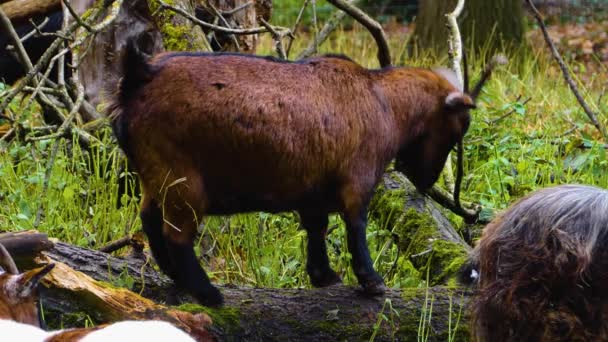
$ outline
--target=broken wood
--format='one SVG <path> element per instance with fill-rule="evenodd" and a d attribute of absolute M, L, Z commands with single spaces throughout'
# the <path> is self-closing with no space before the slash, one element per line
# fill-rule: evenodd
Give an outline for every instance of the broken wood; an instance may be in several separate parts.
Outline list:
<path fill-rule="evenodd" d="M 429 333 L 429 341 L 447 341 L 449 333 L 462 339 L 468 337 L 466 306 L 470 293 L 461 289 L 441 287 L 401 290 L 389 290 L 383 297 L 366 297 L 356 287 L 336 286 L 318 289 L 269 289 L 249 288 L 226 285 L 220 287 L 226 299 L 226 305 L 220 309 L 210 309 L 190 304 L 169 308 L 164 303 L 188 303 L 191 299 L 185 294 L 174 289 L 169 279 L 155 271 L 153 260 L 129 257 L 123 258 L 58 242 L 39 253 L 32 251 L 30 258 L 38 263 L 53 262 L 58 265 L 44 284 L 49 287 L 42 291 L 46 319 L 77 313 L 90 316 L 99 323 L 119 319 L 161 319 L 170 321 L 185 329 L 195 329 L 207 323 L 196 313 L 207 313 L 213 322 L 208 332 L 217 340 L 288 340 L 293 341 L 316 340 L 354 340 L 369 339 L 373 333 L 376 341 L 395 340 L 410 340 L 422 333 Z M 125 284 L 132 282 L 131 291 L 105 284 L 116 283 L 121 281 Z M 20 247 L 12 243 L 10 252 Z M 139 297 L 136 293 L 140 293 L 149 300 Z M 0 234 L 0 244 L 4 240 Z"/>
<path fill-rule="evenodd" d="M 0 7 L 11 20 L 11 22 L 15 25 L 25 22 L 30 18 L 48 14 L 61 9 L 61 0 L 14 0 L 12 1 L 3 1 Z"/>

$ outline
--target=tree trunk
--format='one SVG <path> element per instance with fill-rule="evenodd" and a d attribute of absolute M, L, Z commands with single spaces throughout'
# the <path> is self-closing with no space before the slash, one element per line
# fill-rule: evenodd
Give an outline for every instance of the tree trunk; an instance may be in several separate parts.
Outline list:
<path fill-rule="evenodd" d="M 61 0 L 14 0 L 12 1 L 1 1 L 2 5 L 0 5 L 1 8 L 10 19 L 14 26 L 26 22 L 30 18 L 50 13 L 61 8 Z"/>
<path fill-rule="evenodd" d="M 459 19 L 461 33 L 467 50 L 472 47 L 474 51 L 488 51 L 489 53 L 521 44 L 524 38 L 524 21 L 523 2 L 518 0 L 465 0 L 464 10 Z M 454 10 L 457 0 L 421 0 L 414 33 L 414 44 L 422 51 L 432 51 L 439 57 L 447 52 L 447 43 L 446 14 Z"/>
<path fill-rule="evenodd" d="M 69 317 L 91 317 L 99 323 L 118 319 L 161 319 L 169 321 L 197 336 L 201 340 L 206 340 L 205 330 L 218 340 L 242 340 L 257 341 L 280 340 L 299 341 L 322 340 L 368 340 L 373 334 L 376 341 L 410 341 L 423 334 L 428 334 L 428 341 L 446 341 L 450 335 L 457 340 L 467 340 L 468 335 L 466 306 L 470 293 L 461 289 L 440 287 L 411 289 L 400 291 L 390 290 L 382 297 L 365 297 L 357 288 L 338 286 L 320 289 L 263 289 L 220 286 L 227 301 L 222 309 L 211 309 L 192 304 L 183 304 L 176 308 L 166 308 L 162 303 L 169 301 L 189 302 L 189 296 L 174 289 L 171 282 L 152 268 L 149 260 L 133 257 L 122 258 L 61 243 L 51 244 L 44 235 L 30 232 L 10 235 L 0 235 L 0 243 L 6 243 L 8 251 L 20 257 L 15 259 L 21 269 L 33 266 L 32 260 L 38 263 L 55 262 L 57 266 L 43 284 L 48 287 L 42 290 L 44 314 L 50 322 L 68 327 L 79 324 L 68 320 Z M 98 281 L 131 285 L 133 292 L 103 284 Z M 143 296 L 161 304 L 152 303 L 133 293 L 141 292 Z M 208 330 L 206 318 L 205 313 L 211 317 L 212 323 Z M 27 246 L 33 248 L 26 262 Z M 27 241 L 25 246 L 16 241 Z M 40 254 L 39 249 L 48 249 Z"/>
<path fill-rule="evenodd" d="M 176 14 L 168 10 L 155 12 L 159 7 L 157 0 L 147 0 L 152 13 L 156 13 L 155 20 L 162 34 L 165 49 L 169 51 L 211 51 L 210 46 L 204 33 L 200 27 L 194 24 L 188 19 L 178 14 Z M 185 10 L 195 16 L 196 0 L 172 0 L 170 4 Z"/>

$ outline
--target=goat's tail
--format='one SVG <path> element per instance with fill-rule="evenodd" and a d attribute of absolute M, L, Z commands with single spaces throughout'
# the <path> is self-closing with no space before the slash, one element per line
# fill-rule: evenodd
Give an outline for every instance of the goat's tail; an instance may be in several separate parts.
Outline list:
<path fill-rule="evenodd" d="M 468 286 L 472 286 L 476 285 L 479 281 L 480 273 L 480 257 L 479 248 L 474 248 L 463 265 L 460 268 L 457 273 L 457 277 L 459 282 L 463 285 Z"/>
<path fill-rule="evenodd" d="M 122 54 L 120 63 L 121 63 L 120 79 L 116 82 L 111 82 L 116 86 L 109 91 L 108 108 L 109 117 L 111 122 L 112 128 L 120 146 L 129 158 L 128 137 L 128 117 L 127 109 L 132 98 L 136 95 L 140 88 L 151 80 L 155 73 L 155 68 L 148 61 L 148 57 L 141 52 L 137 46 L 137 39 L 132 38 L 127 41 L 126 48 Z"/>

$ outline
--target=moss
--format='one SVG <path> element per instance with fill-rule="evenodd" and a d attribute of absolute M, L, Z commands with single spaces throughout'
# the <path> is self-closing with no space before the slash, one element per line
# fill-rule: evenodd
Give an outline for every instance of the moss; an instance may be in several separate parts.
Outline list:
<path fill-rule="evenodd" d="M 393 231 L 398 237 L 398 247 L 404 255 L 411 261 L 411 265 L 419 272 L 424 280 L 428 273 L 428 282 L 430 286 L 441 284 L 445 284 L 446 282 L 455 284 L 453 280 L 455 274 L 461 265 L 465 262 L 467 254 L 465 249 L 460 244 L 438 239 L 438 228 L 434 219 L 428 214 L 419 212 L 413 208 L 410 208 L 402 213 L 395 222 L 395 226 Z M 401 262 L 400 266 L 408 266 L 407 263 Z M 401 206 L 404 198 L 400 198 Z M 397 195 L 393 194 L 389 198 Z"/>
<path fill-rule="evenodd" d="M 240 324 L 240 319 L 241 313 L 239 309 L 231 307 L 211 308 L 191 303 L 187 303 L 176 307 L 176 309 L 192 313 L 206 313 L 212 320 L 214 324 L 228 332 L 232 332 L 234 330 L 239 328 Z"/>
<path fill-rule="evenodd" d="M 403 210 L 403 205 L 405 197 L 405 190 L 401 189 L 391 190 L 379 189 L 376 193 L 371 202 L 369 208 L 370 217 L 380 224 L 385 227 L 393 227 Z"/>
<path fill-rule="evenodd" d="M 150 10 L 155 16 L 155 20 L 159 25 L 165 48 L 170 51 L 186 51 L 192 49 L 191 39 L 191 35 L 193 31 L 189 24 L 177 25 L 173 19 L 176 14 L 170 10 L 159 11 L 160 4 L 155 0 L 149 0 L 148 3 Z M 170 5 L 176 5 L 173 0 L 165 0 L 166 3 Z"/>
<path fill-rule="evenodd" d="M 429 283 L 435 285 L 445 283 L 456 285 L 455 278 L 455 274 L 461 266 L 466 260 L 467 254 L 466 250 L 459 244 L 443 240 L 434 240 L 431 247 L 432 252 L 426 265 L 419 270 L 424 274 L 429 274 Z"/>
<path fill-rule="evenodd" d="M 403 213 L 396 224 L 394 232 L 399 238 L 398 248 L 407 255 L 419 254 L 424 252 L 429 249 L 429 242 L 437 237 L 437 226 L 433 218 L 423 213 L 418 212 L 414 208 L 410 208 Z"/>
<path fill-rule="evenodd" d="M 188 39 L 191 29 L 186 26 L 176 26 L 169 22 L 166 22 L 161 27 L 161 33 L 163 37 L 163 41 L 166 49 L 170 51 L 185 51 L 190 49 L 190 44 Z"/>

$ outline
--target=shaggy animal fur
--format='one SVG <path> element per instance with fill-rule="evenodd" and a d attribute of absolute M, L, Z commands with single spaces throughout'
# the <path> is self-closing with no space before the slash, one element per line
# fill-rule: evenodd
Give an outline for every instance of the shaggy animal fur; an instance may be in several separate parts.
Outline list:
<path fill-rule="evenodd" d="M 467 282 L 475 282 L 478 290 L 472 303 L 474 335 L 480 341 L 608 341 L 608 295 L 605 290 L 608 286 L 608 191 L 590 186 L 567 185 L 540 190 L 519 201 L 485 228 L 481 239 L 463 270 L 462 278 Z M 480 275 L 476 281 L 469 276 L 476 270 Z"/>
<path fill-rule="evenodd" d="M 419 189 L 428 189 L 439 176 L 449 152 L 465 133 L 470 121 L 468 110 L 474 102 L 440 74 L 427 69 L 407 68 L 366 69 L 344 57 L 320 57 L 294 62 L 279 61 L 271 58 L 230 54 L 169 53 L 157 55 L 150 62 L 130 44 L 123 59 L 124 78 L 110 108 L 116 138 L 140 177 L 144 194 L 141 217 L 154 256 L 162 270 L 205 305 L 222 304 L 221 294 L 209 281 L 192 250 L 192 244 L 199 220 L 206 214 L 224 215 L 254 211 L 278 212 L 296 210 L 308 235 L 307 270 L 314 286 L 328 286 L 341 280 L 330 267 L 325 244 L 328 213 L 340 212 L 347 226 L 348 248 L 352 255 L 354 272 L 367 294 L 378 294 L 384 291 L 383 281 L 373 268 L 365 237 L 368 201 L 387 164 L 396 157 L 396 167 L 404 172 Z"/>

